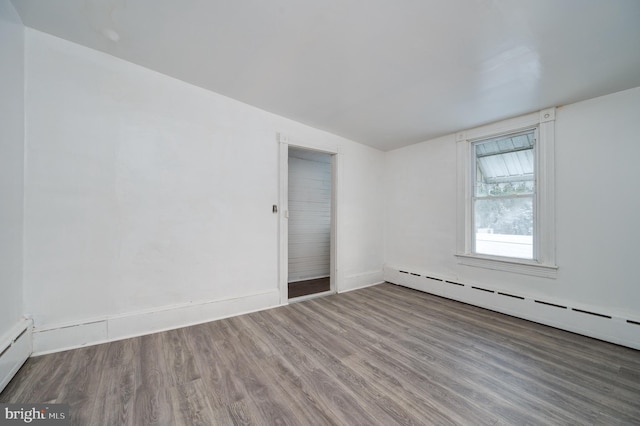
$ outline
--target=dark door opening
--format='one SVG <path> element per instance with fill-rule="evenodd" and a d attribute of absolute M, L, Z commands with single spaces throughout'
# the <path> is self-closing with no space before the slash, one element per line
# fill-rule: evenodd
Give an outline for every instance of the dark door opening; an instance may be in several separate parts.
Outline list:
<path fill-rule="evenodd" d="M 331 154 L 323 153 L 289 146 L 288 164 L 288 298 L 292 299 L 330 291 L 331 261 L 332 190 L 332 165 Z"/>

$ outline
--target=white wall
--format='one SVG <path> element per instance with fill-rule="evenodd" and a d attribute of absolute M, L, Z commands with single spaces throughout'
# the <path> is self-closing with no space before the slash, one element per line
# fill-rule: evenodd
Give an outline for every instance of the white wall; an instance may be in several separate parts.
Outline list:
<path fill-rule="evenodd" d="M 18 323 L 23 315 L 23 289 L 22 285 L 23 249 L 23 170 L 24 134 L 24 28 L 12 4 L 7 0 L 0 0 L 0 185 L 0 339 Z M 7 336 L 12 339 L 17 336 Z"/>
<path fill-rule="evenodd" d="M 323 154 L 289 148 L 288 173 L 288 209 L 289 213 L 288 222 L 288 282 L 325 277 L 330 276 L 331 192 L 331 155 Z M 305 151 L 313 154 L 305 156 Z"/>
<path fill-rule="evenodd" d="M 385 204 L 381 191 L 384 181 L 384 156 L 378 151 L 360 144 L 345 144 L 341 149 L 340 160 L 342 164 L 342 173 L 337 176 L 340 191 L 337 204 L 338 218 L 338 266 L 339 292 L 356 289 L 374 283 L 383 282 L 383 275 L 379 265 L 383 265 L 384 237 L 383 233 Z"/>
<path fill-rule="evenodd" d="M 156 330 L 272 306 L 279 303 L 278 276 L 278 217 L 270 210 L 278 201 L 278 131 L 301 140 L 339 145 L 345 170 L 340 189 L 344 207 L 338 212 L 341 223 L 358 225 L 340 230 L 342 251 L 337 259 L 348 275 L 338 281 L 339 291 L 382 280 L 383 238 L 379 231 L 383 219 L 376 200 L 384 153 L 280 117 L 96 51 L 27 28 L 26 90 L 25 275 L 26 308 L 35 318 L 35 352 L 41 352 Z M 352 255 L 365 247 L 366 255 Z M 82 327 L 59 328 L 80 323 Z M 364 211 L 368 219 L 359 220 Z"/>
<path fill-rule="evenodd" d="M 456 148 L 453 134 L 386 153 L 385 190 L 387 203 L 385 225 L 385 261 L 389 266 L 443 278 L 548 300 L 563 301 L 621 317 L 640 319 L 640 282 L 634 267 L 638 259 L 640 197 L 638 193 L 640 146 L 637 139 L 640 133 L 640 88 L 622 92 L 562 107 L 557 110 L 556 131 L 557 263 L 559 267 L 557 279 L 547 279 L 458 265 L 454 256 L 456 244 Z"/>

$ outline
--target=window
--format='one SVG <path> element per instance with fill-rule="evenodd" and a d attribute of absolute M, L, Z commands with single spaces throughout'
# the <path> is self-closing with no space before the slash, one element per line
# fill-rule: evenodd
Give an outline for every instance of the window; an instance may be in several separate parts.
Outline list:
<path fill-rule="evenodd" d="M 460 264 L 554 278 L 557 269 L 555 263 L 554 192 L 554 163 L 553 154 L 555 109 L 551 109 L 456 134 L 458 146 L 458 234 L 457 254 Z"/>
<path fill-rule="evenodd" d="M 478 254 L 492 255 L 528 259 L 534 259 L 533 251 L 535 176 L 535 154 L 536 128 L 522 132 L 473 142 L 472 170 L 474 174 L 474 188 L 472 196 L 472 216 L 473 220 L 472 239 L 472 252 Z"/>

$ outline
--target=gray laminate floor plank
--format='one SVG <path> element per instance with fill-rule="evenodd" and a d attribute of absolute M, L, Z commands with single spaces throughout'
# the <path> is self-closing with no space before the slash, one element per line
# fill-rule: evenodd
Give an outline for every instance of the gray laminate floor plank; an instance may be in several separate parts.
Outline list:
<path fill-rule="evenodd" d="M 0 402 L 68 402 L 73 425 L 254 425 L 277 424 L 367 425 L 418 424 L 457 425 L 640 424 L 640 352 L 394 285 L 386 284 L 171 331 L 31 358 L 0 395 Z"/>
<path fill-rule="evenodd" d="M 529 405 L 531 409 L 535 407 L 549 419 L 558 422 L 567 418 L 568 414 L 562 407 L 567 405 L 572 410 L 581 409 L 587 419 L 592 421 L 594 408 L 604 410 L 615 410 L 617 406 L 626 406 L 625 403 L 620 404 L 619 398 L 614 398 L 596 385 L 611 380 L 611 375 L 602 375 L 600 370 L 611 370 L 609 362 L 598 369 L 591 369 L 588 374 L 582 374 L 585 367 L 582 362 L 577 366 L 565 357 L 548 358 L 548 350 L 556 346 L 546 345 L 541 353 L 539 348 L 526 348 L 520 352 L 509 349 L 513 342 L 491 336 L 492 324 L 486 324 L 482 336 L 478 336 L 467 329 L 455 334 L 451 334 L 447 346 L 458 347 L 461 338 L 468 342 L 474 341 L 473 345 L 452 358 L 450 353 L 441 353 L 436 356 L 437 360 L 455 359 L 459 364 L 456 369 L 470 380 L 482 380 L 475 386 L 487 389 L 502 388 L 513 392 L 504 392 L 502 399 L 522 409 Z M 428 333 L 412 330 L 407 332 L 407 336 L 411 336 L 422 340 L 428 338 Z M 436 340 L 425 340 L 433 352 L 437 352 L 442 345 Z M 406 340 L 399 342 L 400 347 L 411 347 L 415 342 Z M 414 347 L 412 352 L 420 352 L 420 347 Z M 439 316 L 431 310 L 430 316 Z M 528 396 L 524 399 L 518 396 L 523 394 Z M 549 404 L 544 398 L 554 401 Z M 536 395 L 541 393 L 543 400 Z M 471 311 L 478 308 L 469 307 Z M 591 376 L 597 376 L 594 380 Z"/>
<path fill-rule="evenodd" d="M 574 409 L 581 407 L 586 414 L 589 410 L 617 411 L 622 416 L 638 397 L 632 392 L 620 392 L 614 396 L 603 383 L 615 383 L 618 387 L 622 384 L 616 380 L 619 368 L 617 363 L 608 356 L 605 362 L 589 359 L 584 359 L 584 355 L 576 356 L 567 356 L 575 353 L 566 345 L 554 339 L 541 346 L 537 344 L 540 340 L 513 339 L 500 341 L 493 327 L 493 321 L 484 326 L 485 334 L 477 339 L 474 348 L 475 353 L 470 357 L 461 352 L 461 358 L 472 365 L 481 359 L 481 364 L 476 368 L 485 369 L 492 374 L 483 379 L 490 382 L 493 377 L 502 376 L 500 384 L 505 385 L 509 379 L 516 379 L 514 390 L 526 389 L 533 402 L 542 409 L 545 404 L 537 401 L 534 391 L 537 387 L 545 397 L 552 397 L 555 405 L 562 401 Z M 469 341 L 475 334 L 467 329 L 460 332 Z M 421 337 L 426 333 L 416 333 L 414 329 L 407 334 Z M 526 321 L 519 321 L 523 324 L 532 324 Z M 501 319 L 510 317 L 497 316 Z"/>
<path fill-rule="evenodd" d="M 345 335 L 342 345 L 352 345 L 353 347 L 347 350 L 355 353 L 365 351 L 369 360 L 383 359 L 392 362 L 385 368 L 396 368 L 402 365 L 406 367 L 402 372 L 403 377 L 408 380 L 404 383 L 413 384 L 418 393 L 426 393 L 439 402 L 440 409 L 446 410 L 449 415 L 455 418 L 457 412 L 464 411 L 474 414 L 477 424 L 492 424 L 496 420 L 485 408 L 474 404 L 465 399 L 456 398 L 463 393 L 464 387 L 459 378 L 449 376 L 443 379 L 439 372 L 443 370 L 437 366 L 428 377 L 402 363 L 406 360 L 397 350 L 398 346 L 380 348 L 381 342 L 369 333 L 365 334 L 357 331 L 367 327 L 372 327 L 372 319 L 368 324 L 355 321 L 353 326 L 348 325 L 351 317 L 342 316 L 342 324 L 344 328 L 350 327 L 356 331 L 349 335 Z M 323 305 L 330 303 L 327 299 L 312 302 L 310 311 L 321 312 Z M 349 375 L 336 363 L 333 368 L 346 383 L 350 381 Z M 442 382 L 448 386 L 457 386 L 457 395 L 452 398 L 449 394 L 450 389 L 443 387 Z M 388 334 L 390 339 L 393 333 L 384 333 L 383 328 L 376 328 L 375 331 L 380 334 Z M 433 411 L 430 416 L 435 417 L 440 413 Z M 314 333 L 322 333 L 322 330 L 315 330 Z M 359 339 L 368 334 L 368 339 Z M 295 309 L 302 310 L 301 306 L 296 306 Z M 316 321 L 317 324 L 322 324 L 322 321 Z M 468 389 L 469 393 L 473 389 Z"/>

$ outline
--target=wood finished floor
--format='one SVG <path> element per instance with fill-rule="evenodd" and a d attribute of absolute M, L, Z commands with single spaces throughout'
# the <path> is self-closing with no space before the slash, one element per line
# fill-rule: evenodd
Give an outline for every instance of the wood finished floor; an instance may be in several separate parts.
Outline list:
<path fill-rule="evenodd" d="M 640 351 L 629 349 L 385 283 L 365 289 L 186 328 L 59 353 L 31 358 L 0 396 L 0 402 L 69 402 L 74 425 L 224 425 L 228 424 L 355 425 L 430 424 L 481 425 L 638 424 L 640 420 Z"/>
<path fill-rule="evenodd" d="M 288 299 L 329 291 L 330 289 L 330 277 L 325 277 L 316 279 L 288 283 Z"/>

